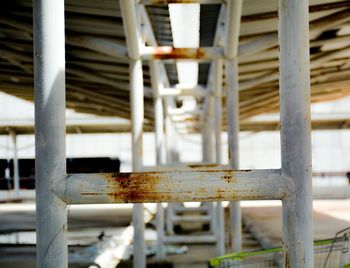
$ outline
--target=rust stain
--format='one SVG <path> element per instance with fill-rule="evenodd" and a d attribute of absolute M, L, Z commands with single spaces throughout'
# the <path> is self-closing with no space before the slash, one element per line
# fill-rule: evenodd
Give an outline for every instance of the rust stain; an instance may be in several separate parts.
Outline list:
<path fill-rule="evenodd" d="M 225 191 L 223 190 L 219 190 L 219 189 L 215 191 L 215 198 L 220 199 L 224 199 L 225 197 Z"/>
<path fill-rule="evenodd" d="M 117 200 L 122 200 L 126 203 L 135 203 L 144 202 L 144 200 L 148 200 L 154 202 L 167 198 L 167 194 L 162 194 L 156 193 L 156 188 L 159 182 L 160 178 L 155 172 L 147 172 L 139 173 L 126 173 L 106 174 L 105 178 L 109 181 L 110 186 L 111 184 L 111 190 L 108 194 L 112 199 Z"/>
<path fill-rule="evenodd" d="M 202 168 L 211 167 L 215 167 L 219 165 L 215 164 L 189 164 L 188 167 L 191 168 Z"/>
<path fill-rule="evenodd" d="M 225 174 L 221 176 L 221 179 L 228 183 L 235 183 L 236 181 L 236 179 L 234 177 L 234 172 L 228 171 L 223 173 Z"/>
<path fill-rule="evenodd" d="M 165 0 L 151 0 L 152 2 L 152 4 L 171 4 L 180 3 L 184 4 L 188 3 L 186 4 L 193 3 L 198 3 L 198 1 L 192 0 L 167 0 L 169 1 Z"/>
<path fill-rule="evenodd" d="M 206 53 L 204 49 L 202 48 L 189 48 L 191 49 L 186 48 L 182 48 L 166 47 L 167 48 L 161 47 L 159 47 L 154 49 L 152 56 L 155 59 L 160 59 L 164 60 L 169 59 L 202 59 L 206 58 Z"/>
<path fill-rule="evenodd" d="M 285 264 L 284 267 L 286 268 L 290 268 L 290 266 L 289 253 L 287 252 L 285 252 L 284 257 Z"/>

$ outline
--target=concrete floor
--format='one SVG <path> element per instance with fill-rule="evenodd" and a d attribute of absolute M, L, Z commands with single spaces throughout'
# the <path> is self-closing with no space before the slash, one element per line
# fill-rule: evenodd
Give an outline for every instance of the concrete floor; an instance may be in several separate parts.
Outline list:
<path fill-rule="evenodd" d="M 346 200 L 320 200 L 314 201 L 314 239 L 317 240 L 330 238 L 334 237 L 335 233 L 345 228 L 350 226 L 350 199 Z M 256 228 L 260 234 L 270 240 L 272 246 L 282 246 L 282 212 L 280 202 L 267 202 L 264 206 L 264 201 L 258 206 L 254 206 L 248 205 L 243 208 L 243 214 Z"/>
<path fill-rule="evenodd" d="M 98 236 L 103 229 L 106 236 L 117 235 L 118 232 L 130 224 L 132 212 L 132 205 L 108 205 L 104 206 L 94 205 L 88 205 L 86 206 L 74 206 L 69 208 L 69 237 L 71 245 L 70 251 L 79 250 L 78 242 L 84 245 L 94 243 L 98 240 Z M 333 237 L 336 232 L 346 227 L 350 226 L 350 200 L 323 200 L 325 201 L 314 201 L 314 228 L 315 239 L 321 239 Z M 281 207 L 280 202 L 270 201 L 262 201 L 260 202 L 242 202 L 243 216 L 254 224 L 260 235 L 262 235 L 270 241 L 272 245 L 281 245 Z M 0 232 L 2 233 L 14 230 L 33 231 L 35 227 L 35 206 L 31 203 L 18 203 L 16 204 L 0 204 Z M 177 268 L 190 267 L 194 268 L 207 267 L 208 260 L 215 256 L 215 245 L 189 245 L 187 254 L 167 256 L 166 260 L 170 265 L 161 266 L 157 265 L 153 257 L 149 258 L 149 267 L 172 267 Z M 22 267 L 24 262 L 27 267 L 34 267 L 35 248 L 29 245 L 15 246 L 6 245 L 8 246 L 0 246 L 0 267 Z M 248 251 L 258 249 L 260 246 L 251 234 L 247 232 L 244 235 L 244 246 L 243 250 Z M 117 267 L 132 267 L 131 262 L 123 262 Z M 228 212 L 226 208 L 226 230 L 228 230 Z M 69 267 L 83 267 L 85 266 L 71 265 Z M 16 266 L 15 259 L 18 265 Z"/>

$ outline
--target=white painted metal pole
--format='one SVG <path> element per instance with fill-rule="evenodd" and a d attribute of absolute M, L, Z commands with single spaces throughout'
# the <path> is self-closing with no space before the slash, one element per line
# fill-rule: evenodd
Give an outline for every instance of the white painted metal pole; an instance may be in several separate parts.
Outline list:
<path fill-rule="evenodd" d="M 131 60 L 129 64 L 130 66 L 130 73 L 131 99 L 130 101 L 131 105 L 132 139 L 132 167 L 133 171 L 141 171 L 143 164 L 143 145 L 142 141 L 143 137 L 144 105 L 143 94 L 143 85 L 142 62 L 141 60 Z M 134 267 L 139 268 L 146 267 L 145 245 L 144 232 L 144 211 L 143 204 L 134 204 L 133 213 L 134 239 Z"/>
<path fill-rule="evenodd" d="M 206 108 L 204 113 L 202 133 L 202 158 L 203 162 L 208 163 L 214 163 L 214 150 L 213 152 L 214 146 L 214 106 L 215 104 L 213 94 L 213 89 L 211 86 L 210 90 L 211 94 L 208 94 L 206 100 Z M 210 228 L 213 233 L 217 233 L 218 229 L 217 227 L 218 221 L 217 217 L 216 208 L 213 202 L 204 204 L 208 209 L 208 213 L 210 217 Z"/>
<path fill-rule="evenodd" d="M 280 86 L 281 120 L 281 142 L 282 172 L 294 180 L 294 191 L 289 199 L 283 202 L 283 225 L 285 256 L 286 267 L 304 267 L 309 268 L 314 267 L 313 256 L 313 232 L 312 209 L 312 183 L 311 174 L 312 170 L 311 155 L 310 93 L 310 70 L 309 47 L 309 23 L 308 4 L 307 0 L 292 1 L 288 0 L 279 0 L 279 35 L 280 57 Z"/>
<path fill-rule="evenodd" d="M 141 43 L 142 43 L 138 13 L 136 11 L 136 4 L 135 0 L 120 0 L 119 2 L 123 19 L 123 23 L 129 57 L 131 59 L 129 64 L 130 68 L 130 96 L 132 131 L 132 165 L 133 171 L 140 171 L 143 166 L 142 138 L 144 117 L 144 102 L 143 97 L 144 91 L 143 80 L 142 63 L 140 56 Z M 134 243 L 134 250 L 133 263 L 135 268 L 145 268 L 146 265 L 144 230 L 144 211 L 143 204 L 135 204 L 133 208 Z"/>
<path fill-rule="evenodd" d="M 67 228 L 67 214 L 66 203 L 62 199 L 55 195 L 52 188 L 57 182 L 66 180 L 65 137 L 65 59 L 64 0 L 34 0 L 33 5 L 34 17 L 34 54 L 35 108 L 35 139 L 36 157 L 35 161 L 36 195 L 37 267 L 57 268 L 68 267 Z"/>
<path fill-rule="evenodd" d="M 239 38 L 240 28 L 240 24 L 242 9 L 242 0 L 229 0 L 227 3 L 227 15 L 226 22 L 227 26 L 226 33 L 226 39 L 225 54 L 228 60 L 226 62 L 226 75 L 228 83 L 227 113 L 228 115 L 228 138 L 229 158 L 230 164 L 233 169 L 239 169 L 239 100 L 238 61 L 237 57 L 238 53 Z M 242 237 L 242 229 L 241 210 L 239 202 L 230 202 L 229 209 L 230 207 L 230 227 L 232 250 L 235 252 L 241 251 Z"/>
<path fill-rule="evenodd" d="M 150 61 L 150 68 L 151 80 L 153 91 L 154 99 L 155 127 L 156 160 L 157 166 L 164 164 L 163 146 L 164 140 L 164 117 L 163 104 L 162 99 L 159 93 L 162 88 L 163 88 L 162 83 L 159 61 Z M 161 261 L 164 257 L 164 227 L 165 229 L 164 220 L 164 209 L 162 203 L 157 203 L 156 225 L 157 233 L 157 247 L 156 258 Z"/>
<path fill-rule="evenodd" d="M 215 100 L 215 118 L 214 122 L 215 126 L 215 143 L 216 151 L 215 149 L 216 157 L 216 164 L 220 165 L 222 161 L 222 141 L 221 137 L 222 133 L 222 88 L 223 66 L 223 60 L 216 60 L 214 63 L 214 74 L 213 85 Z M 225 222 L 224 209 L 221 202 L 219 201 L 216 206 L 217 216 L 216 214 L 217 224 L 216 226 L 217 230 L 217 255 L 225 255 Z"/>
<path fill-rule="evenodd" d="M 13 173 L 14 187 L 15 197 L 18 198 L 19 198 L 20 194 L 20 186 L 19 169 L 18 156 L 17 137 L 16 133 L 12 130 L 11 129 L 10 134 L 12 140 L 13 148 L 13 167 L 14 175 Z"/>
<path fill-rule="evenodd" d="M 213 132 L 214 122 L 213 118 L 214 114 L 213 110 L 214 108 L 214 99 L 211 95 L 207 95 L 206 104 L 207 107 L 206 112 L 203 119 L 202 138 L 202 155 L 203 153 L 202 161 L 205 163 L 213 163 L 214 157 L 213 150 L 214 146 L 213 139 Z"/>
<path fill-rule="evenodd" d="M 156 225 L 157 231 L 157 249 L 156 256 L 157 260 L 161 260 L 164 259 L 165 254 L 164 247 L 165 247 L 164 242 L 165 233 L 164 231 L 165 225 L 165 221 L 164 208 L 162 203 L 157 203 L 157 212 L 156 219 L 157 227 Z"/>
<path fill-rule="evenodd" d="M 214 119 L 215 129 L 215 141 L 216 151 L 215 149 L 216 157 L 216 164 L 221 165 L 222 159 L 222 137 L 221 139 L 222 131 L 222 90 L 223 64 L 223 60 L 216 60 L 214 63 L 214 76 L 213 85 L 215 100 L 215 116 L 214 114 L 215 120 Z"/>
<path fill-rule="evenodd" d="M 229 161 L 232 169 L 239 169 L 239 96 L 238 89 L 239 91 L 238 78 L 238 65 L 237 60 L 226 61 L 226 65 L 228 84 L 227 113 L 228 115 L 228 139 Z M 237 252 L 241 251 L 242 237 L 242 229 L 241 210 L 239 201 L 234 202 L 230 202 L 229 209 L 230 207 L 230 228 L 232 248 L 233 252 Z"/>
<path fill-rule="evenodd" d="M 242 0 L 227 0 L 227 4 L 226 31 L 225 56 L 229 59 L 233 59 L 237 57 L 238 53 L 239 39 L 240 27 L 242 8 L 242 4 L 243 4 Z"/>
<path fill-rule="evenodd" d="M 173 158 L 173 152 L 174 148 L 173 141 L 172 122 L 170 121 L 172 121 L 171 117 L 169 113 L 166 114 L 165 123 L 166 144 L 166 161 L 168 165 L 173 164 L 174 159 Z M 166 231 L 168 235 L 174 235 L 174 228 L 172 219 L 175 213 L 173 207 L 174 204 L 170 203 L 169 202 L 166 211 Z"/>

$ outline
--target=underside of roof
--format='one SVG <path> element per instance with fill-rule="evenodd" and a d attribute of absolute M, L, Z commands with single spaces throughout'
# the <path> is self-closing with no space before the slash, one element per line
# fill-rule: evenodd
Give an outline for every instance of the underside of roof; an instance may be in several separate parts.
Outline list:
<path fill-rule="evenodd" d="M 130 119 L 129 94 L 129 77 L 128 58 L 112 55 L 109 50 L 111 45 L 125 48 L 125 36 L 120 8 L 117 0 L 66 0 L 66 90 L 67 107 L 80 112 L 108 116 L 116 116 Z M 244 0 L 243 5 L 240 33 L 239 62 L 240 104 L 240 119 L 245 120 L 257 115 L 272 112 L 277 112 L 279 108 L 278 67 L 278 50 L 277 37 L 275 43 L 253 53 L 245 53 L 253 45 L 269 36 L 277 36 L 277 1 L 271 0 L 248 0 Z M 322 0 L 310 0 L 310 44 L 311 74 L 311 102 L 334 100 L 348 95 L 350 91 L 350 1 Z M 0 13 L 0 90 L 27 100 L 33 101 L 33 55 L 32 0 L 11 0 L 3 4 Z M 217 31 L 222 30 L 224 22 L 220 17 L 222 4 L 200 6 L 200 47 L 222 46 L 215 38 Z M 168 6 L 164 5 L 148 6 L 146 8 L 158 46 L 174 46 Z M 145 130 L 153 129 L 153 101 L 152 94 L 145 94 Z M 210 88 L 211 62 L 200 62 L 198 84 Z M 170 85 L 176 85 L 178 81 L 176 61 L 164 63 Z M 187 126 L 192 131 L 198 131 L 199 115 L 190 115 L 185 122 L 193 122 Z M 151 88 L 148 61 L 143 61 L 145 88 Z M 203 97 L 196 97 L 198 106 L 203 105 Z M 224 93 L 226 83 L 224 78 Z"/>

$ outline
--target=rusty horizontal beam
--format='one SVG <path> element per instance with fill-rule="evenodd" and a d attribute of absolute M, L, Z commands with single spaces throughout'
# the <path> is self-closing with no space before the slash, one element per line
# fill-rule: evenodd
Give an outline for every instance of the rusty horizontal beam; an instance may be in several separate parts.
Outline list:
<path fill-rule="evenodd" d="M 159 5 L 178 4 L 222 4 L 226 2 L 227 1 L 221 0 L 139 0 L 139 3 L 145 5 Z"/>
<path fill-rule="evenodd" d="M 205 61 L 209 61 L 215 59 L 223 58 L 224 56 L 222 48 L 218 47 L 211 47 L 189 48 L 175 48 L 170 46 L 148 47 L 143 48 L 141 52 L 141 56 L 143 60 L 188 60 Z"/>
<path fill-rule="evenodd" d="M 146 203 L 200 201 L 253 200 L 262 200 L 285 199 L 292 191 L 291 180 L 283 176 L 280 170 L 244 170 L 240 171 L 228 170 L 220 171 L 174 171 L 125 173 L 105 174 L 74 174 L 68 175 L 66 179 L 58 183 L 55 187 L 56 194 L 60 197 L 68 204 L 94 204 L 117 203 Z"/>

